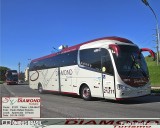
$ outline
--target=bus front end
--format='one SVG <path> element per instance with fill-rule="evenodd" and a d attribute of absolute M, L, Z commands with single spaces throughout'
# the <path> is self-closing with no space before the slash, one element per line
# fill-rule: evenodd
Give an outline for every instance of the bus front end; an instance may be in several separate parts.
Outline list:
<path fill-rule="evenodd" d="M 6 81 L 7 85 L 18 84 L 18 75 L 17 70 L 8 70 L 5 75 L 6 77 Z"/>
<path fill-rule="evenodd" d="M 112 46 L 111 46 L 113 58 L 113 60 L 115 64 L 115 84 L 116 96 L 116 100 L 120 100 L 128 98 L 140 97 L 141 96 L 150 95 L 151 91 L 151 84 L 149 78 L 149 74 L 146 62 L 144 57 L 142 54 L 142 50 L 137 47 L 137 46 L 133 44 L 129 45 L 116 44 Z M 150 50 L 150 51 L 154 56 L 154 52 Z"/>

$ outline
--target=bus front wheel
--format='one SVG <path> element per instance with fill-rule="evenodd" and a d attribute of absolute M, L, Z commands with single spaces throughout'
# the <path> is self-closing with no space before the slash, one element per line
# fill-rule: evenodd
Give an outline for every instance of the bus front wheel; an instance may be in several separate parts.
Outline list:
<path fill-rule="evenodd" d="M 81 92 L 81 96 L 83 99 L 88 101 L 91 100 L 91 93 L 90 88 L 86 85 L 82 87 Z"/>
<path fill-rule="evenodd" d="M 38 87 L 38 92 L 41 94 L 45 93 L 44 92 L 43 88 L 41 84 L 39 84 Z"/>

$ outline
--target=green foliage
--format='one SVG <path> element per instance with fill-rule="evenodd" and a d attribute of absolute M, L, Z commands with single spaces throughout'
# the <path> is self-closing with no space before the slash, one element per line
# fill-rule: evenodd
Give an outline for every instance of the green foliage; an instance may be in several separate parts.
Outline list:
<path fill-rule="evenodd" d="M 0 84 L 3 84 L 4 82 L 5 81 L 0 81 Z"/>
<path fill-rule="evenodd" d="M 151 92 L 154 93 L 160 93 L 160 89 L 152 89 Z"/>
<path fill-rule="evenodd" d="M 152 61 L 154 60 L 150 57 L 147 57 L 145 58 L 147 63 L 150 76 L 150 78 L 152 86 L 160 86 L 160 63 L 157 67 L 156 61 Z"/>
<path fill-rule="evenodd" d="M 11 70 L 7 67 L 0 66 L 0 81 L 5 81 L 5 74 L 7 70 Z"/>

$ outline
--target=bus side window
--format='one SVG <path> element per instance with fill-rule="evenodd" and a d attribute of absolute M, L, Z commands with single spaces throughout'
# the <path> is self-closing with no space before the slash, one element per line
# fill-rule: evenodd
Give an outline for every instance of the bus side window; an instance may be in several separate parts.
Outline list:
<path fill-rule="evenodd" d="M 104 73 L 113 75 L 114 73 L 112 64 L 109 52 L 105 49 L 102 49 L 102 56 L 101 57 L 102 65 L 101 66 L 103 74 Z"/>
<path fill-rule="evenodd" d="M 84 66 L 95 70 L 96 71 L 100 72 L 101 70 L 101 49 L 97 48 L 90 48 L 92 49 L 88 49 L 80 50 L 80 64 Z"/>
<path fill-rule="evenodd" d="M 76 65 L 77 63 L 77 55 L 78 51 L 76 50 L 74 51 L 73 51 L 65 53 L 59 55 L 59 64 L 61 67 L 66 66 Z"/>

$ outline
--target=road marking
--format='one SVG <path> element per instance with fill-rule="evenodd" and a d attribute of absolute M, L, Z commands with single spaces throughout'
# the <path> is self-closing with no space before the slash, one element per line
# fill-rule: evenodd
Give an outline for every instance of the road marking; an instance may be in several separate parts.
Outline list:
<path fill-rule="evenodd" d="M 16 97 L 15 93 L 8 89 L 10 88 L 6 87 L 9 85 L 4 85 L 5 89 L 12 95 Z"/>

